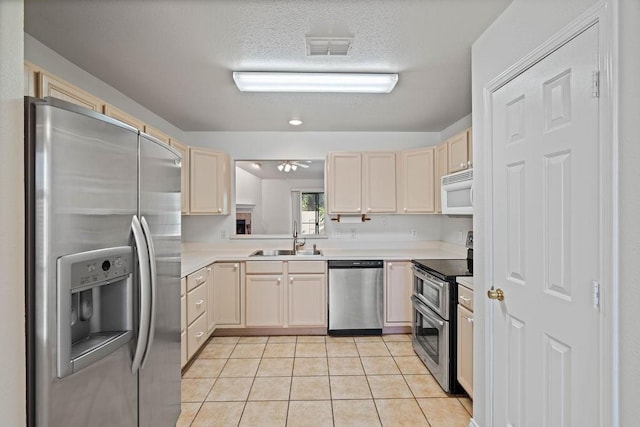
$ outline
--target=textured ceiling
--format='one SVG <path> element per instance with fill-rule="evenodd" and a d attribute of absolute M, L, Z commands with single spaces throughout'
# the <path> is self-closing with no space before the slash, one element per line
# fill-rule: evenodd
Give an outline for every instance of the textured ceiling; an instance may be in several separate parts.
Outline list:
<path fill-rule="evenodd" d="M 25 31 L 68 59 L 185 131 L 439 131 L 471 111 L 471 44 L 509 4 L 510 0 L 184 0 L 25 0 Z M 400 80 L 391 94 L 287 94 L 241 93 L 234 87 L 231 72 L 240 71 L 398 72 Z M 353 36 L 351 53 L 344 57 L 306 57 L 305 36 Z M 294 129 L 286 122 L 293 117 L 300 117 L 305 123 Z"/>

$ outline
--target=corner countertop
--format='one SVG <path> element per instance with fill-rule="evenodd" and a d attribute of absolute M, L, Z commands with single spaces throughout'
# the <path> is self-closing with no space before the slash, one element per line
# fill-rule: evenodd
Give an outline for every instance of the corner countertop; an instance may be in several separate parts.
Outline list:
<path fill-rule="evenodd" d="M 456 282 L 472 290 L 474 290 L 474 283 L 473 276 L 464 277 L 462 276 L 460 277 L 456 277 Z"/>
<path fill-rule="evenodd" d="M 307 255 L 260 257 L 250 257 L 251 253 L 260 248 L 258 242 L 254 248 L 220 247 L 208 247 L 204 244 L 183 244 L 182 251 L 182 263 L 181 272 L 183 277 L 215 262 L 269 261 L 314 260 L 326 261 L 331 260 L 358 259 L 379 259 L 387 261 L 395 261 L 417 259 L 462 259 L 466 257 L 466 248 L 442 242 L 436 241 L 434 242 L 426 242 L 422 245 L 407 245 L 403 249 L 402 245 L 379 244 L 380 248 L 376 248 L 368 242 L 363 244 L 369 246 L 365 249 L 353 248 L 319 248 L 324 255 Z"/>

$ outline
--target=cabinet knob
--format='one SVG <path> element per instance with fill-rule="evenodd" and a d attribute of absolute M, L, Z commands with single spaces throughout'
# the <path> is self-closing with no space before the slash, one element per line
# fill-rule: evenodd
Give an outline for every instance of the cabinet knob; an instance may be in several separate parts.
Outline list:
<path fill-rule="evenodd" d="M 463 168 L 465 167 L 465 164 L 464 163 L 460 163 L 460 167 Z"/>
<path fill-rule="evenodd" d="M 468 160 L 467 162 L 467 166 L 471 166 L 471 160 Z"/>
<path fill-rule="evenodd" d="M 388 267 L 391 268 L 393 267 L 393 263 L 388 263 Z"/>
<path fill-rule="evenodd" d="M 204 335 L 204 332 L 200 332 L 194 336 L 199 339 L 200 338 Z"/>
<path fill-rule="evenodd" d="M 202 299 L 198 301 L 194 304 L 199 307 L 200 306 L 204 303 L 204 300 L 203 301 Z"/>
<path fill-rule="evenodd" d="M 407 212 L 407 208 L 406 207 L 402 210 L 405 212 Z"/>
<path fill-rule="evenodd" d="M 294 281 L 294 277 L 290 277 L 290 282 L 293 283 Z"/>
<path fill-rule="evenodd" d="M 280 284 L 281 283 L 281 279 L 279 276 L 277 279 L 277 283 Z"/>
<path fill-rule="evenodd" d="M 370 212 L 371 210 L 371 208 L 369 208 L 368 207 L 367 212 Z"/>
<path fill-rule="evenodd" d="M 233 266 L 235 270 L 236 269 L 238 268 L 238 264 L 234 264 Z"/>
<path fill-rule="evenodd" d="M 357 211 L 360 212 L 361 210 L 361 208 L 357 208 Z"/>
<path fill-rule="evenodd" d="M 473 319 L 474 318 L 471 317 L 467 318 L 468 323 L 473 323 Z"/>
<path fill-rule="evenodd" d="M 222 209 L 220 208 L 218 208 L 217 212 L 220 213 L 222 212 Z"/>

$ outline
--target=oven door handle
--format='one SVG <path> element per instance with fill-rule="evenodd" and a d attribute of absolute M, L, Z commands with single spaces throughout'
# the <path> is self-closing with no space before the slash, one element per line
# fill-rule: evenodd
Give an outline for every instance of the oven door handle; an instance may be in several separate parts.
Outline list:
<path fill-rule="evenodd" d="M 445 325 L 444 321 L 441 320 L 437 318 L 431 314 L 423 308 L 422 307 L 422 303 L 415 295 L 411 297 L 411 298 L 414 308 L 429 320 L 434 323 L 438 324 L 442 327 L 446 326 Z"/>
<path fill-rule="evenodd" d="M 443 282 L 438 281 L 433 278 L 426 275 L 420 270 L 416 267 L 412 265 L 412 268 L 414 275 L 420 279 L 421 279 L 430 283 L 438 285 L 440 288 L 444 287 L 445 283 Z"/>

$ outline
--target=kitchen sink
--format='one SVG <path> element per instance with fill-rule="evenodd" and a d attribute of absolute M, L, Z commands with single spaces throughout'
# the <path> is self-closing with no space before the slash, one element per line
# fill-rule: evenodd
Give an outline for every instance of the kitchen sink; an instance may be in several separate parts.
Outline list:
<path fill-rule="evenodd" d="M 262 256 L 266 257 L 277 256 L 307 256 L 314 255 L 321 256 L 323 251 L 310 249 L 311 250 L 299 250 L 294 252 L 293 250 L 258 250 L 252 253 L 250 256 Z"/>

